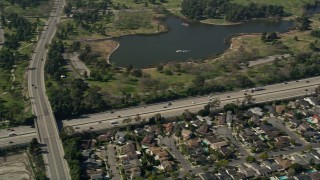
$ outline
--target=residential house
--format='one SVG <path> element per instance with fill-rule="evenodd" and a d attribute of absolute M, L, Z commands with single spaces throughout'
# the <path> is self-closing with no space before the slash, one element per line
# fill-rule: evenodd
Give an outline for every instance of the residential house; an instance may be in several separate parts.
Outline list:
<path fill-rule="evenodd" d="M 145 136 L 144 137 L 141 142 L 141 145 L 148 147 L 149 146 L 154 146 L 154 142 L 153 144 L 152 142 L 154 138 L 154 134 L 150 134 Z"/>
<path fill-rule="evenodd" d="M 312 149 L 308 152 L 316 158 L 316 159 L 320 160 L 320 155 L 318 151 L 314 149 Z"/>
<path fill-rule="evenodd" d="M 285 116 L 289 118 L 293 118 L 295 115 L 296 114 L 292 111 L 289 111 L 285 113 Z"/>
<path fill-rule="evenodd" d="M 310 175 L 311 180 L 319 180 L 320 178 L 320 173 L 319 172 L 315 172 L 311 174 Z"/>
<path fill-rule="evenodd" d="M 133 178 L 141 176 L 141 171 L 140 167 L 132 167 L 134 168 L 125 169 L 125 173 L 128 177 L 129 176 L 130 179 L 135 179 Z"/>
<path fill-rule="evenodd" d="M 318 104 L 318 101 L 316 97 L 307 97 L 303 99 L 311 105 L 314 106 Z"/>
<path fill-rule="evenodd" d="M 319 117 L 320 115 L 320 106 L 318 105 L 313 108 L 314 114 L 318 115 Z"/>
<path fill-rule="evenodd" d="M 301 124 L 300 123 L 299 130 L 302 132 L 304 132 L 313 130 L 313 128 L 308 124 L 304 122 Z"/>
<path fill-rule="evenodd" d="M 306 101 L 302 99 L 297 99 L 299 100 L 296 100 L 297 105 L 302 109 L 309 109 L 310 108 L 310 104 Z"/>
<path fill-rule="evenodd" d="M 299 127 L 299 126 L 302 122 L 300 120 L 293 118 L 294 119 L 290 119 L 291 125 L 292 123 L 291 127 L 295 128 Z"/>
<path fill-rule="evenodd" d="M 229 176 L 234 180 L 241 180 L 246 178 L 246 177 L 243 173 L 239 172 L 234 169 L 231 169 L 227 168 L 226 171 Z"/>
<path fill-rule="evenodd" d="M 316 124 L 316 125 L 319 129 L 320 125 L 320 116 L 316 114 L 315 113 L 312 117 L 312 123 Z"/>
<path fill-rule="evenodd" d="M 184 128 L 181 132 L 183 139 L 186 140 L 190 139 L 192 134 L 194 134 L 189 130 L 185 129 Z"/>
<path fill-rule="evenodd" d="M 216 136 L 209 136 L 205 138 L 204 138 L 203 142 L 209 145 L 211 145 L 209 146 L 213 149 L 220 149 L 222 147 L 228 146 L 228 142 L 227 142 L 221 138 L 220 138 Z"/>
<path fill-rule="evenodd" d="M 303 165 L 307 165 L 310 163 L 306 161 L 305 160 L 305 159 L 301 157 L 301 156 L 297 154 L 292 154 L 290 159 L 291 159 L 293 163 L 297 163 Z"/>
<path fill-rule="evenodd" d="M 247 166 L 252 168 L 256 173 L 256 174 L 261 175 L 266 175 L 272 171 L 266 167 L 262 164 L 261 166 L 257 163 L 253 162 L 255 163 L 248 163 Z"/>
<path fill-rule="evenodd" d="M 186 141 L 186 144 L 188 148 L 195 148 L 199 147 L 199 138 L 193 138 L 195 139 L 190 139 Z"/>
<path fill-rule="evenodd" d="M 209 126 L 208 124 L 204 124 L 200 126 L 197 130 L 200 134 L 206 134 L 208 132 Z"/>
<path fill-rule="evenodd" d="M 253 107 L 255 108 L 251 108 L 247 111 L 249 112 L 253 115 L 254 114 L 259 116 L 259 117 L 263 116 L 264 113 L 263 113 L 262 109 L 258 107 Z"/>
<path fill-rule="evenodd" d="M 167 160 L 169 155 L 165 150 L 159 147 L 150 147 L 149 150 L 150 155 L 154 155 L 156 160 L 161 160 L 159 161 Z"/>
<path fill-rule="evenodd" d="M 276 108 L 276 113 L 279 115 L 284 113 L 286 108 L 284 105 L 276 105 L 275 110 Z"/>
<path fill-rule="evenodd" d="M 102 171 L 97 171 L 90 174 L 90 179 L 93 180 L 102 180 L 103 178 L 103 176 Z"/>
<path fill-rule="evenodd" d="M 282 168 L 282 169 L 286 170 L 287 169 L 292 165 L 292 161 L 287 159 L 283 159 L 279 157 L 276 157 L 275 160 Z"/>
<path fill-rule="evenodd" d="M 226 116 L 224 115 L 220 115 L 215 117 L 217 121 L 217 125 L 225 125 L 226 123 Z"/>
<path fill-rule="evenodd" d="M 245 174 L 247 178 L 252 177 L 257 174 L 256 173 L 251 167 L 248 167 L 242 164 L 243 165 L 238 166 L 238 170 L 244 174 Z"/>
<path fill-rule="evenodd" d="M 174 125 L 171 121 L 170 123 L 163 124 L 164 132 L 168 134 L 171 134 L 173 129 Z"/>
<path fill-rule="evenodd" d="M 121 152 L 121 154 L 128 154 L 126 155 L 131 154 L 136 154 L 136 148 L 134 144 L 135 143 L 127 143 L 127 144 L 122 146 L 120 150 Z"/>
<path fill-rule="evenodd" d="M 113 136 L 114 135 L 110 132 L 108 132 L 106 133 L 101 135 L 96 138 L 100 141 L 98 142 L 108 142 L 112 140 Z"/>
<path fill-rule="evenodd" d="M 210 126 L 212 125 L 212 118 L 209 116 L 205 116 L 204 119 L 206 123 Z"/>
<path fill-rule="evenodd" d="M 290 146 L 290 138 L 287 136 L 279 136 L 281 137 L 276 137 L 275 139 L 275 143 L 274 143 L 277 148 L 282 148 Z"/>
<path fill-rule="evenodd" d="M 162 169 L 170 172 L 173 168 L 174 162 L 166 160 L 162 161 L 160 163 L 160 169 Z"/>
<path fill-rule="evenodd" d="M 262 162 L 265 166 L 266 167 L 272 171 L 272 172 L 274 171 L 278 171 L 283 168 L 281 167 L 283 166 L 281 166 L 272 159 L 268 159 Z"/>
<path fill-rule="evenodd" d="M 265 106 L 266 110 L 267 109 L 270 116 L 270 117 L 274 117 L 276 113 L 275 108 L 272 106 Z"/>
<path fill-rule="evenodd" d="M 294 178 L 294 180 L 311 180 L 311 177 L 309 175 L 305 174 L 298 174 L 300 175 L 296 175 L 292 178 Z"/>
<path fill-rule="evenodd" d="M 216 177 L 213 173 L 207 172 L 206 173 L 202 173 L 199 175 L 202 180 L 219 180 L 218 177 Z"/>
<path fill-rule="evenodd" d="M 122 131 L 118 131 L 115 135 L 116 142 L 121 145 L 125 143 L 126 139 L 125 138 L 126 133 Z"/>

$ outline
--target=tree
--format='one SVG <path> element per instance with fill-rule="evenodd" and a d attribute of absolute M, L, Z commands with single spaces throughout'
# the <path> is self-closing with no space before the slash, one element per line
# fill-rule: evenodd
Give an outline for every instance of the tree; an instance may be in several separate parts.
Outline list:
<path fill-rule="evenodd" d="M 71 13 L 72 9 L 72 5 L 69 1 L 66 6 L 64 8 L 64 13 L 69 17 Z"/>
<path fill-rule="evenodd" d="M 252 95 L 251 94 L 247 94 L 247 96 L 246 94 L 243 100 L 243 105 L 252 103 L 252 102 L 254 99 Z"/>
<path fill-rule="evenodd" d="M 246 159 L 247 162 L 250 163 L 255 162 L 257 160 L 252 156 L 248 156 Z"/>
<path fill-rule="evenodd" d="M 220 100 L 219 98 L 214 98 L 213 100 L 209 102 L 209 104 L 210 108 L 215 109 L 220 106 L 221 101 Z"/>
<path fill-rule="evenodd" d="M 157 65 L 157 71 L 162 72 L 164 67 L 162 64 L 158 64 L 160 65 Z"/>
<path fill-rule="evenodd" d="M 203 76 L 197 75 L 193 81 L 192 81 L 194 86 L 197 87 L 203 87 L 205 83 L 205 78 Z"/>
<path fill-rule="evenodd" d="M 175 136 L 180 137 L 181 137 L 181 130 L 180 129 L 176 131 L 175 132 Z"/>
<path fill-rule="evenodd" d="M 260 154 L 259 157 L 260 159 L 264 160 L 268 159 L 269 156 L 268 155 L 266 152 L 264 152 Z"/>

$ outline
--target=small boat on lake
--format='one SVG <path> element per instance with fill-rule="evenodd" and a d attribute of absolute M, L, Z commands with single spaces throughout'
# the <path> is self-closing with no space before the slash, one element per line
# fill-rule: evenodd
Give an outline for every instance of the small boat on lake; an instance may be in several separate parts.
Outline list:
<path fill-rule="evenodd" d="M 191 26 L 187 23 L 183 23 L 180 25 L 188 27 Z"/>
<path fill-rule="evenodd" d="M 177 53 L 186 53 L 192 51 L 190 50 L 176 50 Z"/>

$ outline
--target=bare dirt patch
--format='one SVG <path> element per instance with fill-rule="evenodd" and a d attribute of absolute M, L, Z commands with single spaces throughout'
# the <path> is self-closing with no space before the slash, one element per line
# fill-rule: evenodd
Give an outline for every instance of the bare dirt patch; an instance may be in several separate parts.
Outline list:
<path fill-rule="evenodd" d="M 104 58 L 109 59 L 109 55 L 119 46 L 119 43 L 115 41 L 111 40 L 96 40 L 98 41 L 93 41 L 87 42 L 91 47 L 91 48 L 94 52 L 98 53 Z"/>
<path fill-rule="evenodd" d="M 22 180 L 28 180 L 33 179 L 32 173 L 31 172 L 30 167 L 26 153 L 19 153 L 21 154 L 7 155 L 3 157 L 0 157 L 0 180 L 13 180 L 17 179 Z"/>

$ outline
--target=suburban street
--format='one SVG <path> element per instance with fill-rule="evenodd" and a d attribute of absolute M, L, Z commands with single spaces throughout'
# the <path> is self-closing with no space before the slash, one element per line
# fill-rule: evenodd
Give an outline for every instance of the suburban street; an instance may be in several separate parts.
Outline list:
<path fill-rule="evenodd" d="M 81 116 L 77 119 L 67 120 L 63 121 L 64 126 L 70 126 L 75 127 L 75 131 L 100 130 L 112 127 L 117 125 L 109 123 L 112 121 L 117 121 L 120 125 L 124 119 L 136 117 L 138 115 L 142 118 L 148 118 L 153 116 L 158 113 L 165 117 L 167 117 L 179 115 L 186 110 L 193 112 L 196 112 L 209 102 L 211 97 L 220 99 L 220 108 L 229 103 L 236 103 L 237 100 L 242 101 L 245 95 L 242 89 L 241 91 L 228 92 L 220 94 L 215 94 L 211 96 L 203 96 L 171 101 L 172 105 L 169 106 L 167 102 L 148 105 L 119 110 L 112 112 L 111 111 L 107 112 Z M 312 93 L 316 87 L 320 84 L 320 77 L 315 77 L 302 80 L 265 86 L 265 90 L 253 92 L 254 93 L 246 92 L 252 95 L 255 103 L 270 102 L 270 101 L 286 99 L 302 96 Z"/>
<path fill-rule="evenodd" d="M 46 24 L 47 25 L 41 35 L 34 51 L 30 65 L 28 75 L 28 89 L 32 107 L 33 111 L 36 116 L 35 124 L 38 134 L 38 138 L 44 146 L 42 151 L 46 152 L 44 155 L 48 178 L 56 180 L 61 179 L 70 179 L 69 173 L 69 169 L 67 163 L 64 158 L 64 153 L 61 141 L 60 142 L 59 134 L 55 118 L 54 118 L 51 107 L 46 94 L 44 78 L 44 68 L 47 51 L 46 46 L 48 44 L 51 42 L 55 34 L 60 17 L 64 4 L 64 0 L 56 0 L 49 18 Z"/>
<path fill-rule="evenodd" d="M 297 134 L 291 131 L 282 123 L 283 121 L 277 118 L 273 117 L 265 119 L 275 127 L 283 131 L 288 134 L 291 138 L 295 140 L 295 142 L 302 145 L 306 145 L 307 143 L 307 142 L 302 140 L 302 139 L 297 136 Z"/>
<path fill-rule="evenodd" d="M 107 154 L 108 160 L 107 160 L 110 166 L 111 171 L 113 176 L 112 179 L 116 180 L 121 179 L 120 176 L 119 170 L 117 168 L 116 164 L 117 164 L 116 160 L 116 156 L 115 152 L 116 153 L 114 149 L 112 144 L 109 144 L 107 147 Z"/>
<path fill-rule="evenodd" d="M 160 143 L 165 145 L 166 146 L 171 150 L 168 150 L 172 153 L 173 157 L 179 161 L 180 165 L 183 170 L 184 171 L 188 171 L 192 169 L 190 164 L 182 154 L 177 148 L 175 144 L 175 140 L 171 137 L 165 137 L 160 139 Z"/>

